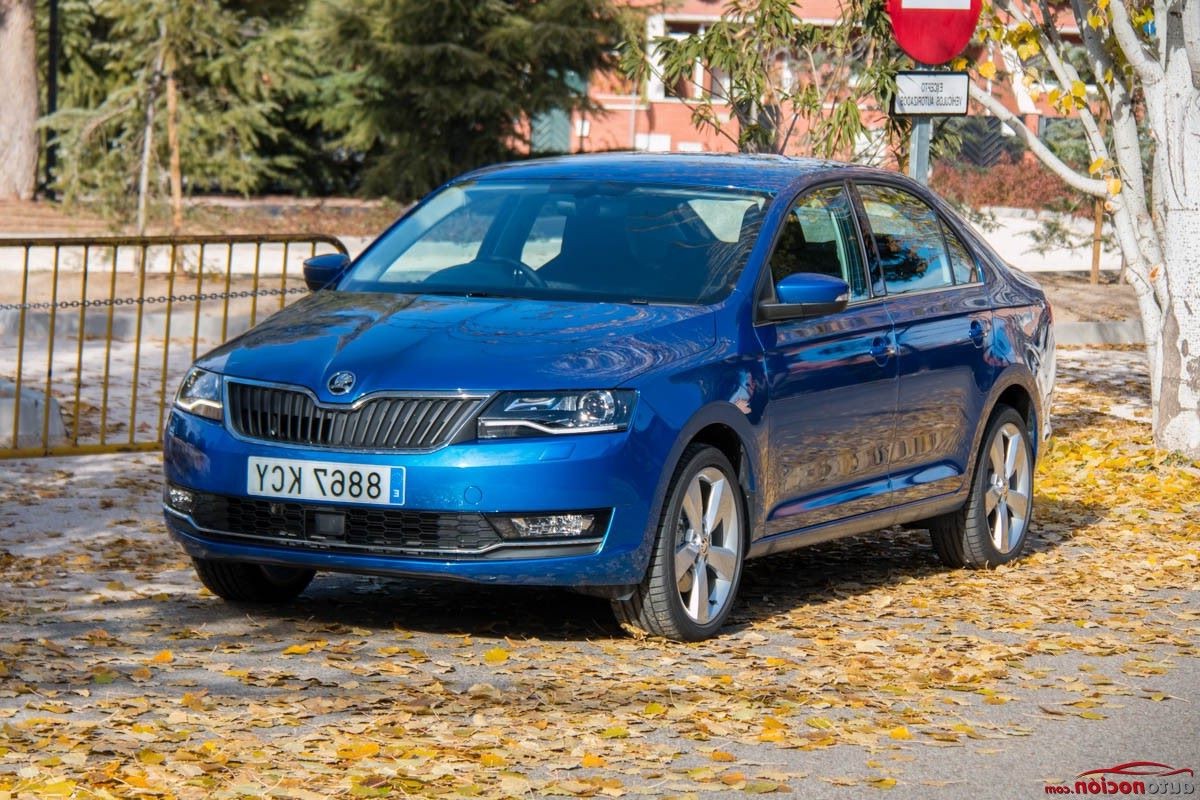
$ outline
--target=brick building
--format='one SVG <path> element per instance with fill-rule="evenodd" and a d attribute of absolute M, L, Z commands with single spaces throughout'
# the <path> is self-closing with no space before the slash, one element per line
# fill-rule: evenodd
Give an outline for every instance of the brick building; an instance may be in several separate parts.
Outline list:
<path fill-rule="evenodd" d="M 652 78 L 645 87 L 636 87 L 622 76 L 611 73 L 594 75 L 587 91 L 601 112 L 546 115 L 535 122 L 532 133 L 535 151 L 584 152 L 631 149 L 664 152 L 718 152 L 735 150 L 734 144 L 716 132 L 693 126 L 691 109 L 675 95 L 698 97 L 709 91 L 714 95 L 716 112 L 727 120 L 733 110 L 721 101 L 721 75 L 697 65 L 693 79 L 671 88 Z M 726 0 L 682 0 L 664 12 L 647 18 L 647 39 L 700 32 L 720 18 Z M 996 48 L 982 51 L 982 56 L 1017 74 L 1016 95 L 1010 94 L 1007 84 L 1003 89 L 1005 105 L 1023 115 L 1036 131 L 1046 108 L 1034 102 L 1019 80 L 1020 64 Z M 796 8 L 808 23 L 837 25 L 841 8 L 837 0 L 806 0 Z M 868 124 L 873 113 L 878 120 L 883 111 L 865 108 Z M 802 69 L 796 68 L 797 79 L 803 79 Z M 736 132 L 736 120 L 728 128 Z"/>

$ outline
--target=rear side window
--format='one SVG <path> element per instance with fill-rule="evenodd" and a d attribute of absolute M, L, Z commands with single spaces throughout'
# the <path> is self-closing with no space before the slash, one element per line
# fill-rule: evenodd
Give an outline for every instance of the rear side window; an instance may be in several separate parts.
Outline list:
<path fill-rule="evenodd" d="M 954 284 L 951 262 L 947 252 L 941 221 L 933 210 L 912 194 L 890 186 L 864 185 L 859 190 L 883 273 L 888 294 L 892 295 L 948 287 Z"/>
<path fill-rule="evenodd" d="M 851 300 L 863 299 L 869 296 L 852 207 L 845 188 L 839 185 L 816 189 L 795 201 L 784 222 L 770 261 L 773 282 L 777 283 L 787 276 L 798 272 L 823 274 L 843 279 L 849 284 Z"/>
<path fill-rule="evenodd" d="M 943 222 L 943 230 L 956 284 L 963 284 L 974 283 L 980 280 L 978 268 L 976 261 L 964 244 L 948 226 Z"/>

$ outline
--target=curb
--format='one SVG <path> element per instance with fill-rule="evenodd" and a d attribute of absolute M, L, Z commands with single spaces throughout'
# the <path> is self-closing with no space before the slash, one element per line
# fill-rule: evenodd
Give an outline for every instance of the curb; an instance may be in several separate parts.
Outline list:
<path fill-rule="evenodd" d="M 5 378 L 0 378 L 0 449 L 48 446 L 65 442 L 66 432 L 59 403 L 52 395 L 49 399 L 49 411 L 45 409 L 45 396 L 37 387 L 22 386 L 18 398 L 15 383 Z M 21 410 L 15 443 L 13 439 L 13 424 L 17 405 Z M 42 442 L 44 416 L 48 416 L 48 441 Z"/>
<path fill-rule="evenodd" d="M 1055 342 L 1060 345 L 1138 345 L 1146 343 L 1141 322 L 1135 319 L 1113 322 L 1083 322 L 1055 323 Z"/>

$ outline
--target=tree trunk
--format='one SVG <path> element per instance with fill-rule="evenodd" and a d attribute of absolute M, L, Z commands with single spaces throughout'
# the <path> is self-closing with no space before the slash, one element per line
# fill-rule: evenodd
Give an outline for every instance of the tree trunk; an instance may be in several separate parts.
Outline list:
<path fill-rule="evenodd" d="M 1190 208 L 1168 207 L 1164 215 L 1165 227 L 1166 275 L 1169 299 L 1163 311 L 1158 345 L 1160 364 L 1154 426 L 1156 444 L 1163 448 L 1182 452 L 1200 458 L 1200 272 L 1194 259 L 1200 250 L 1200 205 Z"/>
<path fill-rule="evenodd" d="M 180 146 L 179 142 L 177 80 L 172 66 L 168 71 L 166 79 L 167 127 L 169 158 L 169 170 L 172 204 L 172 233 L 180 234 L 183 221 L 182 181 Z"/>
<path fill-rule="evenodd" d="M 1200 250 L 1200 161 L 1194 156 L 1200 140 L 1200 81 L 1193 74 L 1193 67 L 1182 48 L 1174 49 L 1159 82 L 1147 90 L 1147 109 L 1156 124 L 1153 202 L 1163 260 L 1156 290 L 1161 313 L 1157 346 L 1157 366 L 1152 360 L 1152 378 L 1155 382 L 1154 434 L 1156 445 L 1200 459 L 1200 264 L 1195 256 Z M 1200 12 L 1194 5 L 1184 13 Z"/>
<path fill-rule="evenodd" d="M 155 103 L 154 91 L 150 91 L 146 104 L 141 158 L 139 172 L 136 219 L 137 235 L 142 236 L 146 235 L 147 221 L 147 209 L 149 185 L 149 175 L 153 151 L 153 138 Z"/>
<path fill-rule="evenodd" d="M 0 0 L 0 84 L 3 88 L 4 100 L 0 117 L 0 199 L 16 198 L 25 200 L 32 199 L 35 190 L 38 156 L 38 138 L 36 125 L 39 114 L 39 102 L 34 21 L 34 0 Z"/>
<path fill-rule="evenodd" d="M 141 159 L 139 173 L 137 204 L 137 235 L 145 236 L 147 223 L 147 209 L 149 186 L 149 175 L 152 164 L 154 124 L 159 82 L 164 62 L 164 53 L 160 51 L 147 89 Z"/>

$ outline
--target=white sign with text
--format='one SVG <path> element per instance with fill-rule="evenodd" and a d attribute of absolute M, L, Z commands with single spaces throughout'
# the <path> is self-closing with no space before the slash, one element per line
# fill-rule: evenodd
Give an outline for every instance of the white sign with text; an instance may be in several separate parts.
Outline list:
<path fill-rule="evenodd" d="M 922 115 L 943 116 L 966 115 L 968 108 L 968 92 L 969 78 L 966 72 L 899 72 L 896 76 L 897 90 L 894 103 L 894 113 L 898 115 Z"/>

